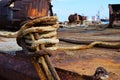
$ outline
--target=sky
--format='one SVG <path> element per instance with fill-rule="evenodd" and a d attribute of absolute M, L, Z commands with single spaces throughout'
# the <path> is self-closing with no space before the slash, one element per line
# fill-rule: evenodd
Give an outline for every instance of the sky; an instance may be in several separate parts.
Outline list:
<path fill-rule="evenodd" d="M 87 18 L 90 19 L 93 17 L 91 16 L 97 16 L 95 15 L 99 12 L 98 11 L 100 12 L 100 18 L 107 18 L 105 17 L 109 18 L 109 11 L 108 4 L 120 4 L 120 0 L 52 0 L 53 8 L 53 12 L 56 13 L 59 19 L 59 21 L 68 21 L 68 16 L 71 14 L 77 13 L 81 15 L 89 17 Z"/>

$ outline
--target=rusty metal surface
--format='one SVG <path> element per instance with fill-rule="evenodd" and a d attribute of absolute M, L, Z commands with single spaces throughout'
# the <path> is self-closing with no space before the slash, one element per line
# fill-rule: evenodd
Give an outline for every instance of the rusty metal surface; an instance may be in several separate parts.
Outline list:
<path fill-rule="evenodd" d="M 86 16 L 82 16 L 76 13 L 74 14 L 70 14 L 68 17 L 68 22 L 71 23 L 77 24 L 75 23 L 79 24 L 82 24 L 84 19 L 85 20 L 88 18 Z"/>
<path fill-rule="evenodd" d="M 18 56 L 20 57 L 16 56 L 12 56 L 8 54 L 2 53 L 0 53 L 0 78 L 5 78 L 2 80 L 6 79 L 4 80 L 39 80 L 39 78 L 31 62 L 25 58 Z M 81 77 L 82 79 L 81 75 L 80 75 L 77 73 L 73 72 L 58 68 L 56 68 L 56 70 L 61 79 L 62 80 L 80 80 Z M 16 53 L 20 54 L 18 53 L 23 53 L 22 51 L 20 51 Z"/>
<path fill-rule="evenodd" d="M 33 18 L 41 16 L 47 16 L 48 14 L 49 7 L 48 2 L 50 0 L 34 0 L 36 1 L 32 0 L 23 0 L 21 1 L 16 1 L 15 4 L 15 8 L 20 8 L 20 11 L 16 12 L 15 13 L 14 17 L 17 18 L 25 18 L 30 17 L 28 18 Z"/>
<path fill-rule="evenodd" d="M 118 79 L 110 79 L 113 80 L 119 80 L 120 78 L 120 49 L 112 49 L 98 48 L 94 47 L 94 48 L 84 50 L 66 51 L 57 50 L 55 55 L 51 56 L 51 59 L 54 65 L 57 67 L 68 70 L 73 71 L 82 75 L 93 75 L 94 72 L 96 67 L 101 66 L 102 66 L 107 69 L 108 72 L 110 72 L 114 73 L 113 78 L 115 74 Z M 18 57 L 14 57 L 14 55 L 8 56 L 7 54 L 6 56 L 2 54 L 3 52 L 8 54 L 9 53 L 11 54 L 22 53 L 20 48 L 16 43 L 15 38 L 6 38 L 0 37 L 0 51 L 3 51 L 1 52 L 0 53 L 0 71 L 2 71 L 2 73 L 0 73 L 1 76 L 9 78 L 12 77 L 17 79 L 12 79 L 15 80 L 19 80 L 15 77 L 21 78 L 19 77 L 24 78 L 27 80 L 27 78 L 30 80 L 37 77 L 30 77 L 27 75 L 32 73 L 32 75 L 33 75 L 35 71 L 30 61 L 25 58 Z M 120 31 L 119 29 L 107 29 L 102 31 L 98 31 L 94 29 L 84 30 L 84 31 L 77 27 L 77 29 L 60 29 L 62 30 L 58 32 L 58 37 L 61 38 L 65 38 L 77 40 L 79 41 L 84 40 L 120 40 L 120 35 L 119 37 Z M 62 76 L 62 80 L 68 80 L 64 78 L 70 73 L 61 73 L 61 71 L 58 71 L 57 69 L 57 71 L 61 78 Z M 72 44 L 64 42 L 59 42 L 61 43 L 57 45 L 60 46 L 73 46 L 76 44 Z M 72 74 L 68 79 L 69 80 L 71 80 Z M 86 79 L 84 80 L 88 80 L 90 79 Z M 7 75 L 10 74 L 10 76 Z M 74 79 L 72 79 L 72 80 L 76 80 Z M 12 76 L 15 75 L 17 76 Z M 33 70 L 33 74 L 32 72 Z M 24 74 L 25 72 L 25 76 Z M 5 48 L 2 48 L 3 47 Z M 5 67 L 6 66 L 8 67 Z"/>
<path fill-rule="evenodd" d="M 17 45 L 15 40 L 17 39 L 13 38 L 8 38 L 0 37 L 0 79 L 5 80 L 39 80 L 39 78 L 35 69 L 33 65 L 29 59 L 23 55 L 24 53 L 21 48 Z M 56 70 L 58 74 L 59 75 L 61 80 L 80 80 L 77 78 L 81 78 L 81 75 L 77 74 L 79 73 L 69 71 L 67 70 L 62 69 L 58 68 L 56 68 Z"/>
<path fill-rule="evenodd" d="M 1 76 L 9 80 L 36 80 L 34 79 L 38 80 L 40 80 L 36 78 L 38 78 L 36 73 L 33 67 L 29 61 L 24 61 L 24 59 L 17 58 L 11 57 L 13 56 L 8 57 L 6 54 L 6 56 L 2 54 L 0 54 L 0 76 Z"/>
<path fill-rule="evenodd" d="M 17 27 L 15 28 L 20 27 L 20 23 L 22 23 L 24 21 L 34 18 L 43 16 L 47 16 L 49 15 L 49 11 L 51 3 L 50 5 L 49 2 L 50 4 L 50 0 L 13 0 L 13 4 L 14 3 L 12 7 L 9 6 L 11 5 L 6 5 L 12 0 L 1 0 L 0 3 L 0 25 L 3 25 L 1 26 L 0 27 L 1 28 L 6 28 L 4 27 L 8 28 Z"/>
<path fill-rule="evenodd" d="M 120 26 L 120 4 L 109 4 L 109 27 L 112 27 L 114 25 Z"/>
<path fill-rule="evenodd" d="M 114 49 L 98 48 L 95 47 L 90 49 L 80 50 L 66 51 L 66 54 L 62 52 L 58 54 L 56 55 L 58 56 L 53 57 L 53 61 L 57 60 L 53 63 L 57 65 L 55 66 L 58 66 L 62 68 L 64 68 L 77 72 L 81 74 L 85 74 L 89 75 L 93 74 L 94 70 L 97 66 L 102 66 L 106 68 L 109 72 L 112 72 L 120 76 L 120 49 Z M 76 41 L 92 41 L 90 40 L 97 41 L 111 41 L 118 40 L 119 43 L 120 38 L 119 33 L 120 35 L 120 29 L 110 28 L 104 29 L 106 30 L 99 31 L 94 29 L 95 27 L 90 26 L 87 30 L 83 30 L 79 27 L 71 28 L 63 28 L 59 30 L 58 35 L 59 38 L 75 40 Z M 63 46 L 61 47 L 67 46 L 71 46 L 71 47 L 76 45 L 77 44 L 72 44 L 60 41 L 60 42 L 59 46 Z M 118 77 L 118 80 L 120 79 L 120 77 Z M 112 79 L 110 80 L 114 80 L 116 79 Z M 81 43 L 80 45 L 82 45 Z"/>

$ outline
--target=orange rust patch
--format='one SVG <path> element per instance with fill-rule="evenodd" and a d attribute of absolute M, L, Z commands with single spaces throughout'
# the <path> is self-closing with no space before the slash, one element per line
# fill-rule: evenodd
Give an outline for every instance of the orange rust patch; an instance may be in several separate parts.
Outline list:
<path fill-rule="evenodd" d="M 80 74 L 89 75 L 93 75 L 95 71 L 96 68 L 100 66 L 104 67 L 108 72 L 112 72 L 115 73 L 120 76 L 119 74 L 120 72 L 120 63 L 115 63 L 115 60 L 111 59 L 103 59 L 99 58 L 95 58 L 91 60 L 83 60 L 75 62 L 66 63 L 64 64 L 60 64 L 59 67 L 69 70 L 76 72 L 78 72 Z"/>

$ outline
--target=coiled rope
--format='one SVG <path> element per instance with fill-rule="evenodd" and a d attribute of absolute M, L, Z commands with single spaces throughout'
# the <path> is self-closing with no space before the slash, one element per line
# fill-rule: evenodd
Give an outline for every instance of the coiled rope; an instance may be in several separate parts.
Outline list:
<path fill-rule="evenodd" d="M 26 23 L 26 24 L 22 26 L 22 27 L 19 31 L 17 35 L 17 41 L 18 45 L 23 47 L 29 50 L 34 52 L 36 47 L 39 46 L 41 50 L 41 47 L 40 47 L 43 43 L 46 49 L 55 50 L 57 49 L 57 44 L 59 43 L 59 39 L 57 37 L 57 30 L 59 27 L 58 22 L 56 21 L 58 21 L 57 17 L 53 16 L 51 17 L 44 17 L 36 19 Z M 35 37 L 34 41 L 31 39 L 34 37 L 35 35 Z"/>
<path fill-rule="evenodd" d="M 16 37 L 18 45 L 22 47 L 25 52 L 29 55 L 33 55 L 31 60 L 40 78 L 40 80 L 42 79 L 43 80 L 60 80 L 60 79 L 55 70 L 50 60 L 48 55 L 53 53 L 49 50 L 56 50 L 57 48 L 57 43 L 59 43 L 59 41 L 57 37 L 57 29 L 59 28 L 58 21 L 57 17 L 53 16 L 49 17 L 43 17 L 37 18 L 28 22 L 22 26 L 20 30 L 19 30 L 17 34 L 17 39 Z M 39 66 L 39 63 L 41 63 L 41 66 Z M 42 65 L 42 69 L 41 67 Z M 36 55 L 38 56 L 35 56 Z"/>
<path fill-rule="evenodd" d="M 8 32 L 0 32 L 0 36 L 9 37 L 16 37 L 17 34 L 17 43 L 22 46 L 26 48 L 24 49 L 28 48 L 35 49 L 36 46 L 40 44 L 47 43 L 46 46 L 47 49 L 55 50 L 57 49 L 70 50 L 85 49 L 91 48 L 95 46 L 97 46 L 107 48 L 120 48 L 120 42 L 117 40 L 111 41 L 113 40 L 109 41 L 93 41 L 91 42 L 87 41 L 84 43 L 89 44 L 84 46 L 82 45 L 77 46 L 65 47 L 61 47 L 57 46 L 57 42 L 58 44 L 59 40 L 57 38 L 57 34 L 56 30 L 57 30 L 59 26 L 57 21 L 57 17 L 56 19 L 55 16 L 50 19 L 47 18 L 49 17 L 45 17 L 33 20 L 28 22 L 24 25 L 23 26 L 20 30 L 14 33 Z M 39 32 L 40 36 L 41 39 L 34 41 L 31 42 L 30 38 L 31 39 L 29 35 L 28 37 L 29 32 L 33 33 L 38 32 Z M 84 42 L 80 41 L 78 43 L 78 41 L 62 39 L 62 40 L 60 38 L 60 41 L 66 41 L 67 42 L 78 44 L 82 44 Z M 48 44 L 48 43 L 52 43 L 53 46 L 49 47 Z M 21 37 L 23 37 L 23 35 L 25 40 L 21 40 L 20 42 Z M 38 25 L 41 24 L 41 27 L 36 26 Z M 32 44 L 30 45 L 22 45 L 24 44 Z M 116 43 L 109 43 L 111 42 L 118 42 Z M 47 24 L 47 26 L 44 25 Z M 46 20 L 44 19 L 46 18 Z"/>

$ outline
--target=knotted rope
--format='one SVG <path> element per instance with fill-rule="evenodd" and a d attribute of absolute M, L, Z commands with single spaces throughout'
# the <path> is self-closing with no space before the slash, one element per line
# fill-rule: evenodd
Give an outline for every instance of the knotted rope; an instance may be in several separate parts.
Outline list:
<path fill-rule="evenodd" d="M 47 76 L 47 80 L 60 80 L 55 70 L 50 61 L 48 54 L 50 54 L 53 52 L 50 50 L 56 50 L 57 48 L 57 44 L 59 41 L 57 37 L 57 29 L 59 28 L 58 21 L 57 17 L 53 16 L 49 17 L 43 17 L 32 20 L 23 25 L 19 31 L 17 35 L 17 41 L 18 45 L 22 47 L 26 52 L 28 55 L 32 54 L 30 55 L 35 55 L 35 54 L 39 55 L 39 61 L 37 62 L 40 62 L 42 66 L 43 70 L 43 72 L 41 69 L 38 63 L 36 63 L 36 57 L 34 57 L 32 58 L 32 62 L 34 65 L 39 76 L 42 80 L 46 80 L 46 78 L 45 78 L 46 75 Z M 45 75 L 45 76 L 42 74 L 44 74 L 45 71 Z"/>
<path fill-rule="evenodd" d="M 57 32 L 56 32 L 59 27 L 57 20 L 58 19 L 54 16 L 52 17 L 45 17 L 36 19 L 29 22 L 24 25 L 23 26 L 19 31 L 17 35 L 17 42 L 19 46 L 24 46 L 24 48 L 28 49 L 33 52 L 34 52 L 37 46 L 39 46 L 41 50 L 40 44 L 41 46 L 43 43 L 46 49 L 55 50 L 57 49 L 57 44 L 59 41 L 57 38 Z M 33 42 L 32 38 L 35 37 L 34 41 Z M 26 45 L 23 45 L 24 44 Z"/>

